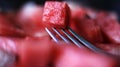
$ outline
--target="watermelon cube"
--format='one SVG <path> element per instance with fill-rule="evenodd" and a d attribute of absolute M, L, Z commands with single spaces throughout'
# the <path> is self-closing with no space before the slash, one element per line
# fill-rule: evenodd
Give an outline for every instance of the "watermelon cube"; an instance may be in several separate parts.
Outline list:
<path fill-rule="evenodd" d="M 53 26 L 51 27 L 62 28 L 66 28 L 69 22 L 70 14 L 70 10 L 68 6 L 65 2 L 55 2 L 50 1 L 46 2 L 44 7 L 43 18 L 42 19 L 44 24 L 45 22 L 45 26 L 46 25 L 49 27 Z"/>

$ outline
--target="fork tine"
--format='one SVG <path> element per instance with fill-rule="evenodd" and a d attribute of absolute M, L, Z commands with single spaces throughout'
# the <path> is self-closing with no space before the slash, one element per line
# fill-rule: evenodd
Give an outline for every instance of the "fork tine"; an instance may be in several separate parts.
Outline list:
<path fill-rule="evenodd" d="M 80 47 L 80 48 L 83 47 L 83 45 L 90 49 L 91 50 L 95 52 L 98 53 L 98 52 L 106 55 L 112 56 L 110 53 L 108 53 L 94 46 L 94 45 L 91 44 L 92 44 L 80 36 L 69 27 L 68 27 L 68 31 L 65 30 L 64 29 L 60 29 L 60 31 L 62 31 L 76 46 Z M 57 38 L 48 28 L 45 28 L 45 30 L 47 31 L 48 34 L 51 36 L 51 37 L 55 42 L 59 42 L 59 40 Z M 57 34 L 58 34 L 66 43 L 69 43 L 69 40 L 63 36 L 59 31 L 56 30 L 55 28 L 52 28 L 52 30 Z M 70 34 L 68 32 L 70 32 Z M 72 35 L 74 35 L 72 36 Z M 76 37 L 74 38 L 74 37 Z M 71 34 L 71 35 L 70 34 Z M 82 43 L 82 44 L 81 44 Z"/>
<path fill-rule="evenodd" d="M 55 42 L 58 42 L 59 41 L 51 31 L 47 28 L 44 29 L 47 31 L 47 32 L 52 38 Z"/>
<path fill-rule="evenodd" d="M 76 37 L 83 45 L 92 50 L 96 52 L 100 51 L 98 52 L 105 52 L 100 49 L 96 47 L 89 42 L 85 40 L 85 39 L 80 36 L 69 27 L 68 29 L 71 34 L 72 32 L 72 35 Z"/>
<path fill-rule="evenodd" d="M 64 30 L 62 29 L 61 31 L 70 39 L 73 43 L 79 47 L 80 47 L 84 46 L 81 44 L 74 38 L 70 35 Z"/>
<path fill-rule="evenodd" d="M 54 32 L 56 32 L 66 43 L 70 43 L 68 39 L 67 39 L 63 36 L 61 35 L 59 31 L 58 31 L 54 28 L 52 28 Z"/>

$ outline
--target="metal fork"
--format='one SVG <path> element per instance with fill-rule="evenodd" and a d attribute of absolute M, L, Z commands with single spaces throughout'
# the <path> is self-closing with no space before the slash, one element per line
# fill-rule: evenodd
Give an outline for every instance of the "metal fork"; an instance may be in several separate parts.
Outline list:
<path fill-rule="evenodd" d="M 50 36 L 55 42 L 59 42 L 60 40 L 54 35 L 58 35 L 61 39 L 67 43 L 73 42 L 75 45 L 81 48 L 81 47 L 85 46 L 91 50 L 95 52 L 103 53 L 108 55 L 110 54 L 96 47 L 92 44 L 79 35 L 75 32 L 69 27 L 68 26 L 67 30 L 63 29 L 59 29 L 59 30 L 55 28 L 50 28 L 52 29 L 46 28 L 45 29 Z M 63 36 L 64 33 L 65 36 Z"/>

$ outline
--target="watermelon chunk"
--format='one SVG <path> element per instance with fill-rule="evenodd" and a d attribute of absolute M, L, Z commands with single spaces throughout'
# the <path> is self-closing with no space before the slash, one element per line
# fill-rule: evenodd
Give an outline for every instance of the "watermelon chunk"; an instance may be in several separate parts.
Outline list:
<path fill-rule="evenodd" d="M 52 56 L 51 51 L 52 51 L 51 47 L 52 47 L 51 43 L 48 38 L 45 37 L 41 38 L 27 37 L 29 38 L 23 39 L 23 40 L 18 42 L 17 44 L 17 48 L 18 52 L 17 50 L 18 58 L 16 61 L 16 67 L 48 67 L 46 66 L 49 61 L 50 57 L 50 53 Z"/>
<path fill-rule="evenodd" d="M 69 7 L 68 6 L 65 2 L 53 2 L 49 1 L 45 3 L 44 11 L 43 14 L 43 18 L 42 19 L 45 24 L 49 27 L 50 27 L 53 26 L 51 27 L 62 28 L 66 28 L 69 23 L 70 11 Z"/>
<path fill-rule="evenodd" d="M 119 25 L 118 21 L 115 20 L 108 17 L 107 17 L 102 21 L 101 22 L 97 19 L 99 21 L 95 22 L 98 24 L 96 25 L 99 25 L 103 33 L 104 37 L 104 39 L 107 41 L 105 42 L 116 44 L 120 44 L 120 33 L 119 28 L 120 30 L 120 23 Z"/>
<path fill-rule="evenodd" d="M 13 24 L 9 21 L 8 20 L 5 15 L 4 17 L 4 14 L 0 14 L 0 35 L 5 36 L 9 36 L 22 37 L 26 36 L 26 35 L 23 30 L 22 30 Z"/>
<path fill-rule="evenodd" d="M 48 33 L 44 30 L 44 26 L 42 22 L 43 7 L 35 4 L 28 3 L 26 4 L 22 7 L 22 8 L 17 14 L 17 19 L 16 23 L 20 25 L 19 26 L 23 29 L 26 34 L 31 36 L 38 37 L 46 36 L 47 34 Z"/>
<path fill-rule="evenodd" d="M 118 56 L 120 56 L 120 46 L 115 44 L 106 44 L 102 43 L 104 44 L 96 44 L 97 47 L 111 54 Z"/>
<path fill-rule="evenodd" d="M 95 43 L 102 43 L 103 41 L 103 37 L 102 36 L 100 27 L 97 25 L 96 24 L 94 20 L 90 19 L 85 19 L 80 21 L 72 20 L 71 24 L 70 22 L 70 27 L 77 33 L 84 38 L 90 42 L 94 44 Z"/>
<path fill-rule="evenodd" d="M 62 46 L 64 47 L 59 47 L 59 50 L 57 51 L 59 51 L 57 56 L 55 56 L 54 65 L 56 67 L 116 67 L 115 64 L 116 66 L 116 62 L 111 57 L 104 55 L 96 53 L 93 52 L 86 49 L 73 47 L 69 46 Z"/>

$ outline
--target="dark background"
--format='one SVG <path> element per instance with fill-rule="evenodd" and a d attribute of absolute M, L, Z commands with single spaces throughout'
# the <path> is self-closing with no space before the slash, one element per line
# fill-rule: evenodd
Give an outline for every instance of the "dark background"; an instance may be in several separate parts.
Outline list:
<path fill-rule="evenodd" d="M 104 10 L 111 11 L 115 11 L 118 15 L 120 20 L 120 0 L 64 0 L 67 1 L 71 1 L 79 3 L 77 4 L 81 3 L 85 5 L 89 6 L 93 8 L 101 10 L 101 9 Z M 21 6 L 27 2 L 31 2 L 30 1 L 37 3 L 35 4 L 39 4 L 43 5 L 45 1 L 46 0 L 0 0 L 0 9 L 1 7 L 3 11 L 14 10 L 18 10 Z M 63 0 L 58 0 L 61 1 Z M 54 1 L 56 0 L 52 0 Z"/>
<path fill-rule="evenodd" d="M 79 3 L 77 4 L 82 3 L 86 5 L 90 6 L 94 8 L 108 10 L 114 10 L 118 8 L 120 8 L 120 0 L 65 0 L 67 1 L 71 1 Z M 3 9 L 7 9 L 5 10 L 10 9 L 17 9 L 22 5 L 27 2 L 31 1 L 36 3 L 39 4 L 44 4 L 45 0 L 0 0 L 0 7 Z M 63 1 L 61 0 L 57 0 L 58 1 Z M 56 1 L 54 0 L 52 0 L 54 1 Z"/>

